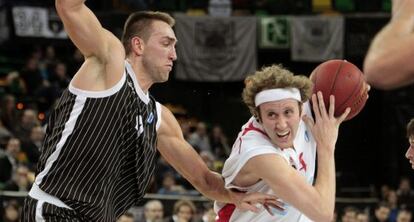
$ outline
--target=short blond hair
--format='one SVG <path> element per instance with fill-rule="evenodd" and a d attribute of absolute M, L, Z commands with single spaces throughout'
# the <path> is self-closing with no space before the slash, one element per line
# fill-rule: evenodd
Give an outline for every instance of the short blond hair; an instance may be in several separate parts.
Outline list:
<path fill-rule="evenodd" d="M 302 103 L 308 100 L 312 93 L 313 84 L 311 80 L 305 76 L 301 75 L 295 75 L 291 72 L 280 65 L 272 65 L 268 67 L 264 67 L 261 71 L 256 71 L 253 75 L 249 76 L 245 79 L 245 87 L 242 94 L 243 100 L 249 109 L 252 115 L 259 119 L 259 107 L 255 107 L 255 99 L 256 95 L 262 91 L 267 89 L 286 88 L 296 88 L 300 91 Z"/>
<path fill-rule="evenodd" d="M 130 54 L 132 50 L 130 40 L 135 36 L 139 37 L 145 41 L 147 41 L 150 35 L 153 31 L 151 26 L 153 21 L 161 21 L 166 23 L 170 26 L 173 27 L 175 23 L 175 19 L 168 14 L 163 12 L 155 11 L 140 11 L 131 14 L 125 23 L 123 33 L 121 38 L 121 42 L 123 43 L 126 53 L 126 55 Z"/>

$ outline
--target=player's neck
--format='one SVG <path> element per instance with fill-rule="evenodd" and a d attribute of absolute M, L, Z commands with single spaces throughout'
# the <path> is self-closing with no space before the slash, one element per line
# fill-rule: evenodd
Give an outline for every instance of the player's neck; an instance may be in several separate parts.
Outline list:
<path fill-rule="evenodd" d="M 153 82 L 149 75 L 146 71 L 144 67 L 141 65 L 142 63 L 132 60 L 134 59 L 128 58 L 127 57 L 127 61 L 131 66 L 134 72 L 135 77 L 139 85 L 139 86 L 144 93 L 148 93 L 149 88 L 152 86 Z"/>

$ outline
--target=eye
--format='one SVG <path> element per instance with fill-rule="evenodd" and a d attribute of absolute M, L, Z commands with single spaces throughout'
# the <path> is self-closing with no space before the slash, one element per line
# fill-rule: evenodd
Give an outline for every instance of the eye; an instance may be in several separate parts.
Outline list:
<path fill-rule="evenodd" d="M 288 109 L 284 111 L 284 114 L 287 115 L 292 115 L 293 114 L 293 110 L 289 109 Z"/>
<path fill-rule="evenodd" d="M 276 113 L 274 112 L 270 112 L 266 115 L 270 118 L 276 118 Z"/>

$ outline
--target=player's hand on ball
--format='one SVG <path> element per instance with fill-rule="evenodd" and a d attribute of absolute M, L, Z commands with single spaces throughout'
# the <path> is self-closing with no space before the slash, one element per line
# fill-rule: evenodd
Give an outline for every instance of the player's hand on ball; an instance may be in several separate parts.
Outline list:
<path fill-rule="evenodd" d="M 303 119 L 307 125 L 311 132 L 317 143 L 318 148 L 327 149 L 333 149 L 329 151 L 333 152 L 338 135 L 339 126 L 347 117 L 351 110 L 348 106 L 345 110 L 339 117 L 335 117 L 335 97 L 331 95 L 329 99 L 329 107 L 330 108 L 326 109 L 322 93 L 317 91 L 317 95 L 313 94 L 312 97 L 312 106 L 315 116 L 315 120 L 305 115 Z"/>

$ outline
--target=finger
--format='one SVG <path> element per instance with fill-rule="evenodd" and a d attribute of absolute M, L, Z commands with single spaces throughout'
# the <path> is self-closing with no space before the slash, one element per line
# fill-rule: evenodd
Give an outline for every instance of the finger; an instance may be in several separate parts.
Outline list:
<path fill-rule="evenodd" d="M 335 97 L 332 95 L 330 95 L 330 99 L 329 112 L 329 117 L 332 118 L 334 117 L 335 109 Z"/>
<path fill-rule="evenodd" d="M 278 209 L 283 211 L 284 210 L 285 210 L 284 206 L 286 205 L 282 202 L 278 201 L 267 201 L 265 204 L 269 206 L 271 206 Z"/>
<path fill-rule="evenodd" d="M 263 204 L 264 207 L 268 213 L 272 216 L 274 215 L 272 211 L 268 205 L 267 204 Z"/>
<path fill-rule="evenodd" d="M 350 113 L 351 109 L 349 106 L 347 109 L 346 107 L 346 109 L 342 115 L 338 118 L 339 123 L 341 123 L 345 120 L 349 113 Z"/>
<path fill-rule="evenodd" d="M 325 107 L 325 102 L 324 104 L 323 96 L 322 92 L 318 91 L 317 95 L 318 99 L 319 106 L 321 117 L 326 117 L 327 115 L 327 111 Z"/>
<path fill-rule="evenodd" d="M 247 202 L 245 202 L 241 204 L 240 207 L 241 209 L 246 210 L 247 210 L 257 213 L 259 212 L 259 208 L 258 208 L 255 206 Z"/>
<path fill-rule="evenodd" d="M 264 201 L 269 199 L 270 200 L 276 200 L 277 198 L 276 196 L 267 194 L 259 193 L 251 193 L 249 194 L 243 198 L 243 201 L 249 201 L 247 202 L 256 201 L 256 202 L 260 201 L 264 202 Z"/>
<path fill-rule="evenodd" d="M 369 92 L 371 90 L 371 86 L 370 85 L 366 83 L 367 92 Z"/>
<path fill-rule="evenodd" d="M 368 100 L 369 96 L 369 92 L 371 88 L 372 87 L 368 84 L 366 84 L 366 95 Z"/>
<path fill-rule="evenodd" d="M 317 98 L 315 93 L 314 95 L 313 93 L 312 98 L 312 107 L 314 111 L 316 121 L 317 120 L 320 118 L 321 118 L 320 112 L 319 110 Z"/>
<path fill-rule="evenodd" d="M 267 205 L 279 210 L 279 211 L 283 211 L 286 209 L 284 207 L 274 204 L 269 204 L 271 203 L 267 204 Z"/>

